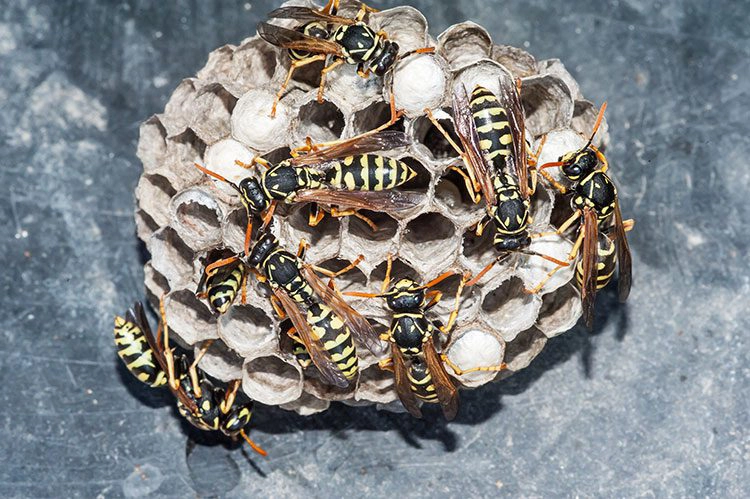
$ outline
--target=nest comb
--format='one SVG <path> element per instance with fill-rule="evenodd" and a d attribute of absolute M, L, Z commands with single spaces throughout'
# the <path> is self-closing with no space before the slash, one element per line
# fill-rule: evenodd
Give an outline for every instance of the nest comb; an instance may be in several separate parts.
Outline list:
<path fill-rule="evenodd" d="M 201 173 L 192 165 L 196 161 L 236 182 L 248 174 L 234 160 L 248 162 L 258 154 L 273 162 L 283 159 L 308 136 L 318 142 L 353 136 L 376 127 L 388 120 L 391 89 L 398 107 L 406 112 L 400 124 L 413 142 L 409 147 L 384 153 L 407 162 L 419 173 L 409 187 L 424 193 L 424 202 L 408 217 L 397 220 L 381 213 L 367 213 L 381 228 L 375 233 L 357 218 L 326 218 L 317 228 L 308 227 L 305 207 L 293 206 L 277 209 L 277 234 L 283 246 L 293 252 L 302 237 L 312 244 L 305 260 L 335 270 L 363 254 L 367 257 L 358 268 L 338 278 L 342 290 L 373 291 L 380 287 L 389 253 L 394 256 L 394 276 L 407 275 L 425 282 L 448 270 L 478 272 L 496 256 L 489 237 L 476 238 L 471 228 L 483 217 L 483 204 L 470 204 L 460 178 L 447 167 L 457 161 L 454 151 L 422 112 L 427 107 L 450 130 L 450 93 L 454 84 L 463 83 L 470 92 L 477 83 L 497 92 L 498 72 L 507 71 L 521 79 L 528 140 L 534 145 L 547 135 L 540 162 L 554 161 L 565 152 L 583 146 L 598 110 L 582 96 L 577 84 L 558 59 L 538 61 L 522 49 L 496 44 L 481 26 L 469 22 L 453 25 L 433 40 L 424 16 L 413 7 L 399 7 L 371 14 L 368 23 L 387 32 L 405 52 L 428 45 L 437 47 L 433 54 L 414 54 L 402 59 L 384 79 L 360 79 L 352 65 L 342 65 L 329 75 L 323 104 L 315 102 L 320 64 L 297 72 L 273 119 L 269 117 L 272 102 L 290 64 L 287 53 L 255 37 L 214 50 L 197 76 L 185 79 L 175 90 L 163 111 L 142 124 L 138 151 L 144 170 L 137 187 L 136 229 L 153 257 L 145 266 L 145 284 L 152 303 L 164 294 L 171 328 L 184 347 L 195 347 L 204 340 L 216 339 L 199 366 L 222 381 L 241 378 L 243 390 L 255 400 L 307 415 L 326 410 L 332 401 L 400 410 L 391 372 L 379 370 L 376 359 L 361 347 L 361 377 L 348 391 L 326 386 L 313 376 L 306 376 L 291 354 L 280 351 L 277 323 L 267 299 L 251 277 L 245 306 L 237 300 L 229 312 L 218 318 L 194 295 L 207 255 L 217 248 L 242 249 L 246 214 L 235 191 Z M 479 284 L 465 291 L 456 326 L 444 353 L 463 369 L 506 362 L 509 369 L 503 372 L 474 372 L 456 378 L 462 387 L 474 388 L 524 368 L 539 354 L 548 339 L 571 328 L 581 315 L 580 296 L 572 281 L 573 266 L 558 272 L 537 296 L 524 294 L 523 289 L 537 284 L 553 265 L 539 258 L 517 255 L 497 264 Z M 569 211 L 569 202 L 541 184 L 532 199 L 533 232 L 547 231 Z M 531 248 L 563 260 L 573 245 L 565 237 L 537 238 Z M 387 328 L 391 318 L 381 299 L 350 301 L 362 313 Z M 445 322 L 453 301 L 446 298 L 429 315 Z M 438 285 L 447 298 L 457 289 L 457 276 Z M 606 122 L 596 138 L 600 147 L 608 142 Z M 354 6 L 343 3 L 342 12 Z"/>

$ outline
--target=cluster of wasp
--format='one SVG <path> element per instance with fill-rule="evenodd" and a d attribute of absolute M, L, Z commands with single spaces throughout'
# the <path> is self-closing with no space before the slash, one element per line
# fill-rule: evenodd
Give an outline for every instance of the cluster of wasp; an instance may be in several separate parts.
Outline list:
<path fill-rule="evenodd" d="M 310 140 L 290 152 L 288 158 L 273 164 L 260 156 L 248 164 L 237 161 L 237 167 L 259 170 L 236 183 L 196 163 L 198 170 L 235 188 L 247 212 L 244 248 L 239 254 L 216 253 L 206 264 L 196 293 L 218 316 L 226 313 L 237 299 L 245 303 L 248 277 L 254 276 L 268 292 L 269 303 L 279 320 L 279 348 L 293 355 L 308 375 L 343 390 L 355 383 L 359 370 L 358 348 L 364 347 L 380 359 L 379 367 L 393 371 L 397 395 L 410 415 L 421 417 L 420 403 L 438 403 L 449 421 L 458 411 L 458 389 L 447 369 L 458 376 L 473 371 L 502 371 L 505 364 L 462 370 L 443 354 L 458 315 L 463 291 L 479 282 L 494 265 L 515 253 L 544 259 L 555 265 L 542 281 L 525 292 L 537 294 L 558 270 L 574 265 L 586 325 L 592 327 L 596 292 L 612 281 L 617 267 L 620 300 L 628 298 L 631 281 L 631 260 L 626 235 L 635 222 L 622 218 L 615 186 L 607 174 L 608 163 L 603 153 L 592 144 L 607 105 L 603 105 L 586 144 L 551 163 L 538 164 L 544 137 L 534 153 L 526 137 L 520 82 L 508 73 L 499 75 L 497 94 L 479 85 L 469 91 L 461 84 L 452 91 L 453 135 L 425 108 L 424 113 L 458 154 L 461 161 L 453 166 L 474 203 L 484 202 L 485 215 L 475 228 L 477 236 L 490 230 L 496 254 L 477 275 L 461 274 L 452 311 L 444 324 L 429 314 L 443 296 L 434 286 L 457 273 L 448 271 L 423 284 L 405 276 L 394 276 L 391 256 L 380 290 L 370 293 L 340 291 L 335 279 L 356 267 L 364 256 L 335 272 L 305 262 L 306 243 L 302 240 L 296 253 L 285 249 L 273 233 L 277 203 L 309 205 L 309 226 L 317 226 L 324 216 L 360 218 L 376 232 L 379 227 L 360 210 L 400 214 L 419 206 L 421 195 L 403 188 L 417 173 L 406 163 L 378 153 L 410 144 L 406 134 L 390 129 L 402 116 L 391 96 L 391 119 L 381 126 L 351 138 L 316 144 Z M 217 387 L 197 365 L 212 342 L 205 342 L 192 362 L 187 354 L 176 355 L 169 341 L 169 327 L 162 302 L 159 330 L 154 336 L 139 304 L 115 321 L 115 339 L 120 357 L 139 380 L 153 387 L 167 386 L 175 395 L 180 413 L 197 428 L 220 431 L 231 437 L 242 436 L 258 452 L 265 453 L 246 436 L 254 404 L 240 393 L 240 379 L 223 388 Z M 355 17 L 338 16 L 339 0 L 330 0 L 324 8 L 284 7 L 269 13 L 271 19 L 293 19 L 300 23 L 295 30 L 264 22 L 258 25 L 258 34 L 270 44 L 287 50 L 291 61 L 289 72 L 269 112 L 272 117 L 296 69 L 317 61 L 325 61 L 317 99 L 323 100 L 326 74 L 342 64 L 357 65 L 361 78 L 382 77 L 404 56 L 385 32 L 373 30 L 364 20 L 371 9 L 363 4 Z M 560 235 L 575 233 L 574 246 L 564 261 L 529 249 L 531 241 L 550 232 L 531 233 L 531 197 L 541 180 L 570 198 L 572 213 L 553 233 Z M 346 297 L 384 300 L 393 317 L 388 331 L 380 336 L 369 321 L 348 303 Z M 562 184 L 547 172 L 558 167 L 564 179 Z M 426 46 L 416 52 L 429 52 L 435 49 Z"/>

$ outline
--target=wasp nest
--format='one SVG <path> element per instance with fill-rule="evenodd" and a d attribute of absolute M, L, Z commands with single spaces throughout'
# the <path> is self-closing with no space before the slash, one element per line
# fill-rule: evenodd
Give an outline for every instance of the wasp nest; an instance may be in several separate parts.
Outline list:
<path fill-rule="evenodd" d="M 394 256 L 393 274 L 411 276 L 425 282 L 448 270 L 478 272 L 496 257 L 489 234 L 477 239 L 471 228 L 483 217 L 483 205 L 469 202 L 460 176 L 448 169 L 458 157 L 422 111 L 429 107 L 442 124 L 451 130 L 451 88 L 461 82 L 470 92 L 477 83 L 497 92 L 499 73 L 506 71 L 521 79 L 528 139 L 533 145 L 547 135 L 540 162 L 556 160 L 562 153 L 581 147 L 596 118 L 596 108 L 583 98 L 575 81 L 558 60 L 537 61 L 522 49 L 494 44 L 486 30 L 473 23 L 456 24 L 433 40 L 423 15 L 412 7 L 398 7 L 369 15 L 370 24 L 389 33 L 405 52 L 424 46 L 436 46 L 435 53 L 416 53 L 403 58 L 385 78 L 360 79 L 352 65 L 342 65 L 329 75 L 323 104 L 315 102 L 320 64 L 297 72 L 273 119 L 268 113 L 289 66 L 288 54 L 256 37 L 212 51 L 204 68 L 178 85 L 164 111 L 142 124 L 138 153 L 145 169 L 137 188 L 137 231 L 153 257 L 145 266 L 146 285 L 152 301 L 165 294 L 169 324 L 184 346 L 198 346 L 203 340 L 216 339 L 201 363 L 202 369 L 220 380 L 242 379 L 244 391 L 255 400 L 309 415 L 326 409 L 332 401 L 398 407 L 392 374 L 377 367 L 377 360 L 362 347 L 360 379 L 347 391 L 323 385 L 312 373 L 304 373 L 292 355 L 279 348 L 278 325 L 263 291 L 251 276 L 246 305 L 237 300 L 229 312 L 218 318 L 194 294 L 207 257 L 217 247 L 241 251 L 246 214 L 234 189 L 208 177 L 192 166 L 196 161 L 236 182 L 250 173 L 234 164 L 261 155 L 272 162 L 283 159 L 308 136 L 318 142 L 353 136 L 388 121 L 390 91 L 405 116 L 394 126 L 403 128 L 412 141 L 408 147 L 384 153 L 407 162 L 419 175 L 406 187 L 424 194 L 424 202 L 409 216 L 398 220 L 381 213 L 365 213 L 380 226 L 376 233 L 357 218 L 328 218 L 316 228 L 308 227 L 305 206 L 278 207 L 276 218 L 277 235 L 287 250 L 294 251 L 302 237 L 312 244 L 306 261 L 336 270 L 363 254 L 366 260 L 336 281 L 342 290 L 377 291 L 384 276 L 388 253 Z M 571 328 L 581 315 L 580 298 L 572 280 L 573 266 L 560 270 L 538 295 L 525 294 L 523 289 L 535 286 L 554 265 L 538 257 L 516 255 L 496 265 L 479 283 L 464 292 L 456 327 L 444 352 L 462 369 L 507 362 L 507 372 L 474 372 L 455 379 L 465 387 L 475 387 L 526 367 L 550 338 Z M 549 231 L 566 213 L 569 202 L 541 183 L 532 198 L 533 232 Z M 354 307 L 386 329 L 391 321 L 382 299 L 351 300 Z M 531 249 L 563 260 L 572 246 L 569 240 L 555 236 L 536 239 Z M 429 317 L 446 322 L 460 278 L 456 276 L 440 283 L 444 298 Z M 596 139 L 603 147 L 609 138 L 604 124 Z"/>

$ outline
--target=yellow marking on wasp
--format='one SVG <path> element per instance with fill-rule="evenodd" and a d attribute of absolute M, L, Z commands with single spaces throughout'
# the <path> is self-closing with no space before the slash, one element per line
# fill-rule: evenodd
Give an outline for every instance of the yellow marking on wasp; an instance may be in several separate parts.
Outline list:
<path fill-rule="evenodd" d="M 474 106 L 482 104 L 486 102 L 496 102 L 498 101 L 497 97 L 491 94 L 487 94 L 485 95 L 481 95 L 476 97 L 470 102 L 470 106 Z"/>
<path fill-rule="evenodd" d="M 354 161 L 354 156 L 349 156 L 343 159 L 343 164 L 346 166 L 350 166 Z"/>
<path fill-rule="evenodd" d="M 490 150 L 490 149 L 493 145 L 493 144 L 492 140 L 486 139 L 481 139 L 479 143 L 480 148 L 484 150 Z"/>
<path fill-rule="evenodd" d="M 507 121 L 496 121 L 477 127 L 477 132 L 481 134 L 486 134 L 493 130 L 501 130 L 507 127 L 508 125 Z"/>

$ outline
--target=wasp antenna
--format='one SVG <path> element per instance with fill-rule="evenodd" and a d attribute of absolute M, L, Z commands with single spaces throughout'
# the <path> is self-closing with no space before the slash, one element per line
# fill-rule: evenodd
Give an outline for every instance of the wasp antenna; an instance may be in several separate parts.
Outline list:
<path fill-rule="evenodd" d="M 232 187 L 239 192 L 240 190 L 238 186 L 234 183 L 225 178 L 217 173 L 207 169 L 198 163 L 194 163 L 194 166 L 200 170 L 201 172 L 226 183 Z"/>
<path fill-rule="evenodd" d="M 262 456 L 266 457 L 269 454 L 264 449 L 259 446 L 248 437 L 244 430 L 240 430 L 240 434 L 255 452 Z"/>
<path fill-rule="evenodd" d="M 600 108 L 596 121 L 589 139 L 584 149 L 588 148 L 591 144 L 603 120 L 604 114 L 606 110 L 607 106 L 607 102 L 605 101 Z"/>

